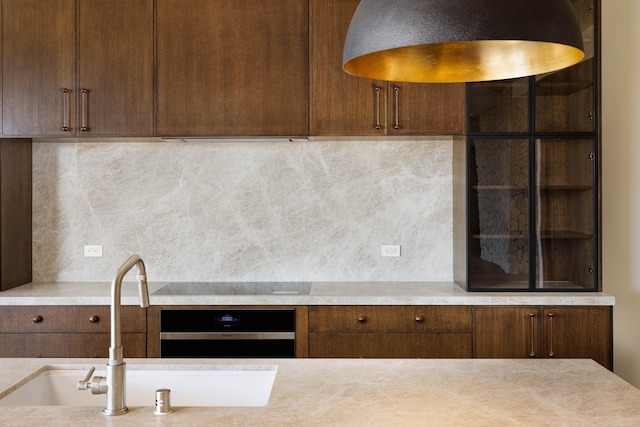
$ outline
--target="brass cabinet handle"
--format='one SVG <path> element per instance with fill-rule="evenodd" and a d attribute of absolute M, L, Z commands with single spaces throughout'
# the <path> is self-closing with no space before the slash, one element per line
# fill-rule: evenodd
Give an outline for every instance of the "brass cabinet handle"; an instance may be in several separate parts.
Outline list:
<path fill-rule="evenodd" d="M 375 129 L 379 130 L 382 129 L 381 122 L 381 103 L 380 105 L 381 92 L 382 88 L 378 86 L 375 86 Z"/>
<path fill-rule="evenodd" d="M 71 130 L 69 121 L 70 113 L 70 91 L 66 88 L 62 88 L 63 102 L 63 117 L 62 131 L 67 132 Z"/>
<path fill-rule="evenodd" d="M 34 324 L 35 323 L 41 323 L 43 321 L 43 317 L 41 315 L 37 315 L 35 316 L 34 316 L 32 320 Z"/>
<path fill-rule="evenodd" d="M 81 123 L 80 130 L 84 132 L 89 131 L 88 122 L 88 96 L 89 90 L 84 88 L 81 91 L 81 101 L 82 99 L 81 106 Z"/>
<path fill-rule="evenodd" d="M 362 315 L 360 315 L 357 320 L 358 320 L 359 323 L 365 323 L 367 320 L 366 316 Z"/>
<path fill-rule="evenodd" d="M 553 348 L 553 319 L 555 315 L 553 312 L 551 312 L 547 314 L 550 323 L 549 332 L 549 351 L 548 356 L 550 357 L 554 357 L 555 355 Z"/>
<path fill-rule="evenodd" d="M 96 315 L 92 315 L 89 319 L 90 323 L 98 323 L 100 321 L 100 317 Z"/>
<path fill-rule="evenodd" d="M 531 347 L 529 355 L 530 357 L 534 357 L 536 356 L 535 347 L 535 320 L 536 314 L 534 313 L 529 313 L 530 319 L 530 329 Z"/>
<path fill-rule="evenodd" d="M 396 130 L 400 128 L 399 119 L 399 93 L 400 89 L 397 85 L 394 88 L 394 129 L 397 129 Z"/>
<path fill-rule="evenodd" d="M 422 316 L 417 315 L 414 319 L 416 323 L 423 323 L 425 320 L 426 319 Z"/>

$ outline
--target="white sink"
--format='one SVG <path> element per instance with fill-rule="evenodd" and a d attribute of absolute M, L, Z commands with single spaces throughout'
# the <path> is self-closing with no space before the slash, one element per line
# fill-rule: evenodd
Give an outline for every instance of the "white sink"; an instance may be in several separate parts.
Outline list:
<path fill-rule="evenodd" d="M 165 388 L 171 390 L 170 397 L 171 406 L 267 406 L 277 370 L 277 365 L 230 365 L 162 367 L 161 366 L 127 366 L 126 379 L 126 403 L 128 407 L 145 406 L 155 406 L 155 390 Z M 105 406 L 106 395 L 93 395 L 90 390 L 77 390 L 76 383 L 83 379 L 89 367 L 62 369 L 50 367 L 0 400 L 0 405 L 10 406 L 33 405 L 89 406 Z M 94 375 L 105 376 L 105 372 L 97 370 Z"/>

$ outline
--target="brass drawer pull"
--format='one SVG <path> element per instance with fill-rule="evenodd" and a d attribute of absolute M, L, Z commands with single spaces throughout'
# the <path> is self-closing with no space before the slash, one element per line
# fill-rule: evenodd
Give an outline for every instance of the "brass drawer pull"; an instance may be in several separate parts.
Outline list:
<path fill-rule="evenodd" d="M 535 346 L 535 319 L 536 315 L 535 313 L 531 313 L 529 314 L 530 318 L 530 325 L 531 345 L 531 349 L 529 355 L 531 357 L 536 357 Z"/>
<path fill-rule="evenodd" d="M 415 319 L 414 319 L 416 323 L 423 323 L 425 320 L 426 319 L 422 316 L 415 316 Z"/>
<path fill-rule="evenodd" d="M 82 103 L 81 108 L 81 123 L 80 130 L 84 132 L 89 131 L 88 122 L 88 98 L 89 90 L 84 88 L 81 91 L 81 99 Z"/>
<path fill-rule="evenodd" d="M 394 88 L 394 129 L 400 129 L 399 116 L 399 93 L 400 89 L 397 85 Z"/>
<path fill-rule="evenodd" d="M 37 315 L 35 316 L 34 316 L 32 320 L 34 324 L 35 323 L 41 323 L 43 321 L 43 317 L 41 315 Z"/>
<path fill-rule="evenodd" d="M 375 125 L 375 129 L 379 130 L 382 129 L 381 122 L 381 105 L 380 100 L 382 87 L 376 86 L 375 89 L 375 120 L 376 124 Z"/>
<path fill-rule="evenodd" d="M 100 317 L 96 315 L 92 315 L 89 319 L 90 323 L 98 323 L 100 321 Z"/>
<path fill-rule="evenodd" d="M 61 89 L 63 101 L 63 111 L 62 126 L 61 130 L 65 132 L 69 132 L 71 130 L 69 121 L 70 113 L 70 91 L 66 88 Z"/>
<path fill-rule="evenodd" d="M 553 319 L 555 315 L 552 311 L 546 315 L 549 317 L 550 326 L 549 329 L 550 330 L 549 337 L 549 351 L 548 356 L 550 357 L 554 357 L 555 355 L 553 348 Z"/>
<path fill-rule="evenodd" d="M 365 323 L 367 320 L 366 316 L 362 315 L 360 315 L 357 320 L 358 320 L 359 323 Z"/>

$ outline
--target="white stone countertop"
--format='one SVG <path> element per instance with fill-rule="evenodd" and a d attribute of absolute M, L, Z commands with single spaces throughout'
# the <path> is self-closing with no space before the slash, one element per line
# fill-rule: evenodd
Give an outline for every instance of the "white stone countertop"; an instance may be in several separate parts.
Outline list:
<path fill-rule="evenodd" d="M 168 282 L 149 283 L 150 301 L 151 305 L 586 305 L 613 306 L 616 300 L 613 296 L 600 292 L 467 292 L 453 282 L 312 282 L 309 295 L 153 295 Z M 97 283 L 33 283 L 20 286 L 0 293 L 0 305 L 109 305 L 111 284 L 106 282 Z M 126 282 L 122 288 L 122 305 L 139 305 L 137 284 Z"/>
<path fill-rule="evenodd" d="M 278 369 L 268 405 L 263 407 L 173 407 L 173 412 L 167 415 L 153 415 L 153 405 L 131 408 L 126 415 L 109 417 L 102 415 L 102 407 L 27 406 L 1 406 L 0 425 L 5 426 L 228 426 L 457 426 L 577 426 L 620 427 L 640 425 L 640 391 L 597 363 L 586 359 L 456 359 L 271 359 L 268 363 L 277 365 Z M 67 367 L 71 364 L 83 368 L 107 362 L 103 359 L 0 359 L 0 398 L 46 366 Z M 265 359 L 210 360 L 160 359 L 128 359 L 128 369 L 141 365 L 236 364 L 240 365 L 265 364 Z"/>

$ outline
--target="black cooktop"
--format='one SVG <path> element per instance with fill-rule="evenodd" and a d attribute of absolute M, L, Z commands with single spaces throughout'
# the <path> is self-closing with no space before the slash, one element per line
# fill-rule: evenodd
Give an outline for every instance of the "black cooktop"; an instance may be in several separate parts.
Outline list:
<path fill-rule="evenodd" d="M 309 295 L 311 287 L 311 282 L 171 282 L 153 293 L 153 295 Z"/>

